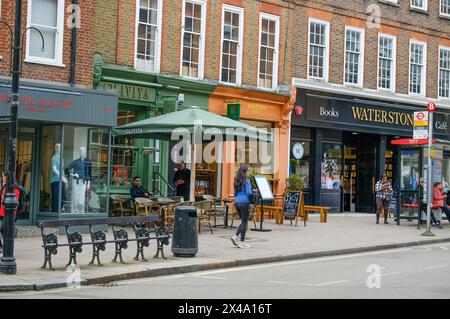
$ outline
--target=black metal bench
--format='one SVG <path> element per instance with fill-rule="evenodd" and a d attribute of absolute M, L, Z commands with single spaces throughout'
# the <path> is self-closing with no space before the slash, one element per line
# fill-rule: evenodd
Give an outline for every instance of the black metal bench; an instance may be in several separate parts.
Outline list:
<path fill-rule="evenodd" d="M 128 242 L 133 241 L 137 241 L 137 252 L 135 260 L 139 260 L 140 256 L 143 261 L 147 261 L 144 256 L 144 247 L 148 247 L 151 240 L 157 240 L 157 251 L 154 258 L 159 258 L 160 252 L 163 259 L 167 259 L 164 255 L 163 246 L 169 244 L 170 235 L 168 229 L 164 226 L 158 228 L 157 223 L 161 221 L 159 215 L 151 215 L 149 216 L 113 217 L 109 218 L 77 219 L 50 220 L 40 222 L 39 226 L 41 230 L 45 259 L 43 266 L 40 268 L 46 269 L 48 262 L 50 269 L 54 270 L 51 260 L 51 255 L 56 255 L 58 247 L 69 247 L 70 258 L 67 267 L 73 263 L 77 265 L 76 254 L 82 252 L 82 246 L 87 245 L 93 245 L 93 255 L 90 264 L 94 264 L 97 259 L 97 264 L 101 266 L 100 257 L 100 251 L 106 250 L 106 244 L 115 243 L 115 256 L 112 262 L 117 262 L 118 257 L 123 264 L 122 250 L 128 248 Z M 65 227 L 67 239 L 67 243 L 58 243 L 58 237 L 53 233 L 45 234 L 44 229 L 49 228 L 59 228 Z M 84 242 L 81 233 L 77 232 L 71 232 L 70 227 L 89 226 L 90 237 L 90 241 Z M 105 232 L 101 230 L 94 230 L 94 226 L 100 225 L 111 225 L 113 233 L 113 240 L 108 240 Z M 132 226 L 135 234 L 135 238 L 129 238 L 126 226 Z M 152 227 L 145 227 L 150 224 Z"/>

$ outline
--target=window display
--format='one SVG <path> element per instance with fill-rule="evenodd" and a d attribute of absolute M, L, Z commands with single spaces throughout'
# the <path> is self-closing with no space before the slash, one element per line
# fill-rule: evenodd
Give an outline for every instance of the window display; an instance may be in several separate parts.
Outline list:
<path fill-rule="evenodd" d="M 82 146 L 79 150 L 80 157 L 70 163 L 65 169 L 66 175 L 70 176 L 72 181 L 72 197 L 71 201 L 72 205 L 71 210 L 72 213 L 86 213 L 86 206 L 85 208 L 86 201 L 86 194 L 91 188 L 92 165 L 91 161 L 87 157 L 87 151 L 86 147 Z"/>
<path fill-rule="evenodd" d="M 62 162 L 61 157 L 61 143 L 57 143 L 55 146 L 55 150 L 54 154 L 51 159 L 50 179 L 51 187 L 51 212 L 58 212 L 59 210 L 58 206 L 61 205 L 61 209 L 63 208 L 66 201 L 66 189 L 68 185 L 68 180 L 63 174 L 61 177 L 61 170 L 62 172 L 61 165 Z M 60 181 L 64 182 L 61 188 L 61 203 L 59 204 L 60 185 Z"/>
<path fill-rule="evenodd" d="M 339 190 L 341 183 L 341 167 L 342 153 L 342 149 L 341 145 L 337 144 L 323 144 L 323 151 L 321 167 L 321 188 L 329 190 Z"/>

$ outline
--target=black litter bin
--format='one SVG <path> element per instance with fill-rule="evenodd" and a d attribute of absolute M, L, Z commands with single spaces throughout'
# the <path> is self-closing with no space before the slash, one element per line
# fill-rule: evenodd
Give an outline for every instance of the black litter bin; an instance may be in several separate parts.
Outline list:
<path fill-rule="evenodd" d="M 172 252 L 175 257 L 194 257 L 198 251 L 197 217 L 197 211 L 196 207 L 188 206 L 180 206 L 175 209 L 173 227 L 172 248 Z"/>

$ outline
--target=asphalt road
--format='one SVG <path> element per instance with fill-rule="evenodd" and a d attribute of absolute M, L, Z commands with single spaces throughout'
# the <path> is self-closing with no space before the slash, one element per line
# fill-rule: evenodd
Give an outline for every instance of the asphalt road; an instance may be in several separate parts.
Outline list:
<path fill-rule="evenodd" d="M 194 298 L 203 299 L 280 298 L 284 299 L 295 298 L 380 298 L 384 299 L 401 298 L 450 298 L 450 244 L 431 245 L 332 257 L 251 266 L 160 277 L 123 281 L 101 286 L 83 286 L 79 288 L 68 288 L 38 292 L 8 293 L 0 293 L 0 298 L 49 298 L 53 299 L 64 298 L 122 298 L 187 299 Z"/>

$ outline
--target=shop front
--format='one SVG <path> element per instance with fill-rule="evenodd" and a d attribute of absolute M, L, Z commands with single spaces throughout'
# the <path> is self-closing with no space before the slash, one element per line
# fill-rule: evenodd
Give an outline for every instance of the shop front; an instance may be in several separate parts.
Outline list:
<path fill-rule="evenodd" d="M 399 203 L 393 204 L 392 210 L 406 209 L 404 204 L 411 201 L 411 197 L 418 192 L 419 179 L 424 175 L 426 149 L 421 146 L 403 146 L 393 145 L 392 141 L 399 138 L 411 138 L 413 134 L 413 112 L 426 109 L 411 105 L 391 103 L 302 89 L 298 89 L 295 110 L 292 114 L 290 169 L 290 174 L 299 174 L 305 180 L 305 203 L 332 207 L 331 212 L 375 212 L 375 184 L 382 173 L 386 173 L 398 195 Z M 434 144 L 433 179 L 448 182 L 445 160 L 446 145 Z M 449 140 L 449 114 L 439 110 L 434 116 L 434 137 L 441 140 Z"/>
<path fill-rule="evenodd" d="M 18 217 L 18 225 L 36 225 L 40 220 L 70 217 L 94 217 L 107 215 L 109 191 L 108 155 L 110 151 L 109 139 L 112 128 L 117 125 L 117 95 L 110 92 L 97 92 L 91 90 L 52 85 L 40 84 L 22 81 L 20 89 L 19 117 L 16 168 L 16 179 L 27 191 L 25 210 Z M 10 81 L 2 80 L 0 84 L 0 114 L 2 121 L 0 125 L 0 170 L 5 171 L 8 160 L 8 151 L 7 146 L 10 110 L 9 98 L 11 89 Z M 103 142 L 104 148 L 98 148 L 100 132 L 107 137 Z"/>
<path fill-rule="evenodd" d="M 118 92 L 119 100 L 117 122 L 118 126 L 176 111 L 194 105 L 207 110 L 208 96 L 214 89 L 215 84 L 208 84 L 172 77 L 136 71 L 132 69 L 120 67 L 114 65 L 104 64 L 100 55 L 95 56 L 94 86 L 97 90 Z M 111 166 L 111 192 L 115 194 L 129 194 L 133 176 L 140 176 L 145 187 L 156 195 L 172 196 L 174 186 L 172 181 L 176 166 L 170 159 L 170 150 L 173 146 L 171 143 L 164 141 L 123 137 L 113 137 L 112 143 Z"/>
<path fill-rule="evenodd" d="M 233 180 L 242 162 L 249 165 L 251 175 L 265 175 L 270 182 L 277 200 L 279 203 L 285 190 L 288 170 L 288 149 L 290 120 L 289 115 L 294 103 L 289 96 L 281 95 L 267 92 L 253 91 L 238 88 L 218 86 L 209 99 L 209 111 L 220 115 L 227 116 L 263 130 L 273 133 L 273 142 L 263 143 L 258 143 L 250 141 L 240 142 L 227 142 L 222 144 L 219 160 L 220 173 L 219 171 L 220 184 L 217 190 L 217 195 L 223 198 L 233 199 Z"/>

